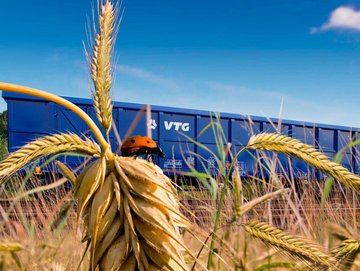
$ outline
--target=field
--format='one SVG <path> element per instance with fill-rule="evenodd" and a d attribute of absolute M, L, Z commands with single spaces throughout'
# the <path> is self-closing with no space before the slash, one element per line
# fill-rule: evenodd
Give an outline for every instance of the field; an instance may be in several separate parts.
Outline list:
<path fill-rule="evenodd" d="M 300 270 L 324 270 L 299 254 L 295 247 L 289 248 L 277 246 L 246 232 L 244 225 L 254 219 L 283 230 L 291 236 L 297 236 L 302 242 L 308 242 L 325 253 L 335 248 L 344 240 L 356 240 L 359 227 L 359 203 L 357 193 L 337 182 L 324 206 L 320 206 L 324 191 L 324 181 L 315 181 L 310 173 L 309 179 L 293 180 L 278 173 L 266 180 L 256 177 L 237 180 L 231 179 L 224 198 L 214 245 L 215 254 L 210 270 Z M 2 234 L 1 238 L 3 247 L 15 245 L 11 252 L 2 251 L 1 258 L 2 270 L 76 270 L 86 249 L 86 244 L 81 242 L 82 237 L 81 228 L 76 219 L 76 206 L 72 197 L 72 184 L 60 176 L 46 176 L 46 180 L 35 175 L 25 174 L 12 178 L 11 185 L 2 186 L 1 221 Z M 179 186 L 177 192 L 181 202 L 181 210 L 192 223 L 190 230 L 181 232 L 185 243 L 199 260 L 193 270 L 203 270 L 207 263 L 214 222 L 219 205 L 219 198 L 224 188 L 222 178 L 217 178 L 216 183 L 216 194 L 204 188 L 201 182 L 193 186 Z M 342 262 L 350 262 L 339 270 L 358 270 L 359 262 L 349 257 Z M 269 168 L 277 166 L 276 154 L 268 158 Z M 90 260 L 87 254 L 78 270 L 86 270 Z M 196 263 L 188 255 L 187 261 L 190 268 Z M 178 176 L 177 185 L 188 181 Z M 49 188 L 44 182 L 53 184 L 54 188 Z M 29 178 L 24 190 L 24 180 Z M 358 247 L 354 255 L 358 254 Z M 238 182 L 239 187 L 234 182 Z"/>

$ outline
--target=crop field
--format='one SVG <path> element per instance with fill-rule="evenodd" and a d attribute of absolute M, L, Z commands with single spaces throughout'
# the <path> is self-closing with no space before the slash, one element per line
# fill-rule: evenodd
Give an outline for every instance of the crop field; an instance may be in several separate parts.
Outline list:
<path fill-rule="evenodd" d="M 359 203 L 357 193 L 337 182 L 323 207 L 321 201 L 324 191 L 323 183 L 310 179 L 294 180 L 272 176 L 267 181 L 255 177 L 237 180 L 233 177 L 224 196 L 213 250 L 214 254 L 210 270 L 324 270 L 316 260 L 336 261 L 336 252 L 346 244 L 350 250 L 343 255 L 342 266 L 335 270 L 358 270 L 360 261 L 356 259 L 358 249 L 357 234 L 359 227 Z M 89 254 L 82 260 L 86 249 L 86 243 L 82 242 L 81 221 L 77 222 L 77 205 L 73 198 L 72 184 L 60 176 L 46 176 L 47 180 L 29 173 L 30 178 L 24 174 L 11 178 L 11 184 L 2 187 L 1 204 L 1 263 L 2 270 L 78 270 L 88 270 L 90 259 Z M 215 217 L 219 208 L 219 196 L 224 191 L 223 179 L 217 179 L 216 195 L 202 187 L 201 183 L 196 186 L 178 187 L 177 192 L 181 205 L 181 211 L 191 223 L 190 229 L 181 233 L 184 242 L 192 253 L 199 260 L 195 261 L 189 256 L 184 257 L 190 270 L 206 270 Z M 269 230 L 258 234 L 256 229 Z M 25 189 L 23 180 L 28 179 Z M 313 253 L 314 259 L 307 258 Z M 292 184 L 297 181 L 296 189 Z M 241 186 L 236 188 L 236 181 Z M 48 184 L 55 184 L 51 189 Z M 278 233 L 275 228 L 283 230 Z M 183 182 L 177 179 L 178 184 Z M 271 158 L 276 164 L 276 159 Z"/>
<path fill-rule="evenodd" d="M 298 140 L 278 133 L 253 134 L 240 151 L 233 156 L 231 141 L 227 143 L 220 121 L 216 116 L 206 128 L 214 133 L 217 150 L 213 152 L 215 169 L 204 166 L 202 173 L 191 167 L 190 173 L 167 176 L 152 160 L 153 155 L 163 156 L 162 151 L 151 138 L 151 134 L 120 139 L 121 153 L 113 152 L 110 143 L 110 132 L 113 128 L 111 88 L 113 69 L 114 44 L 119 25 L 119 4 L 106 0 L 100 1 L 93 36 L 86 53 L 93 83 L 92 94 L 97 123 L 78 106 L 54 94 L 25 86 L 0 82 L 0 90 L 25 94 L 48 100 L 61 105 L 73 112 L 86 123 L 94 137 L 69 133 L 61 133 L 46 135 L 26 144 L 14 152 L 7 154 L 0 163 L 0 270 L 18 271 L 43 270 L 61 271 L 70 270 L 112 271 L 183 270 L 234 270 L 238 271 L 293 270 L 360 270 L 359 205 L 360 177 L 340 164 L 345 150 L 340 151 L 332 161 L 317 149 Z M 308 164 L 309 170 L 300 175 L 292 170 L 285 170 L 278 158 L 279 153 L 302 160 Z M 236 157 L 243 152 L 252 153 L 256 170 L 252 176 L 241 177 Z M 84 158 L 84 163 L 77 168 L 73 168 L 57 159 L 59 155 L 66 156 L 72 155 Z M 206 146 L 189 139 L 194 144 L 206 151 L 210 151 Z M 351 148 L 360 143 L 354 139 L 344 148 Z M 137 124 L 135 119 L 127 134 L 132 134 L 131 130 Z M 320 170 L 326 178 L 318 178 Z"/>
<path fill-rule="evenodd" d="M 358 270 L 359 266 L 358 252 L 359 246 L 357 234 L 359 227 L 360 212 L 357 192 L 335 180 L 331 190 L 325 185 L 332 180 L 316 180 L 311 169 L 303 179 L 294 179 L 290 177 L 294 174 L 273 170 L 277 168 L 282 168 L 276 154 L 269 155 L 259 151 L 254 159 L 255 163 L 261 164 L 270 177 L 266 178 L 258 174 L 242 179 L 236 170 L 228 169 L 226 164 L 218 164 L 219 168 L 223 167 L 227 173 L 231 173 L 228 178 L 219 171 L 217 176 L 206 176 L 214 179 L 209 186 L 204 185 L 204 177 L 201 172 L 191 178 L 182 176 L 172 176 L 180 204 L 179 209 L 191 224 L 181 231 L 181 236 L 190 252 L 183 257 L 189 270 Z M 88 270 L 91 260 L 81 229 L 84 225 L 82 220 L 77 220 L 78 205 L 73 196 L 74 186 L 66 175 L 50 174 L 37 175 L 30 170 L 15 175 L 2 186 L 1 203 L 2 250 L 1 261 L 3 270 Z M 213 251 L 212 260 L 208 266 L 210 251 Z M 219 161 L 225 155 L 218 153 Z M 48 168 L 55 168 L 50 162 Z"/>

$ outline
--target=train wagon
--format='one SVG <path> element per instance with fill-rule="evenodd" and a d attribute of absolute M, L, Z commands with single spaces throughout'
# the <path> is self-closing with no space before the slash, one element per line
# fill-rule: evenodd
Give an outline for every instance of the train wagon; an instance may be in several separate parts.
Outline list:
<path fill-rule="evenodd" d="M 152 137 L 164 151 L 166 155 L 164 159 L 157 158 L 156 163 L 165 171 L 182 173 L 190 171 L 190 167 L 194 167 L 199 171 L 204 171 L 204 166 L 208 168 L 216 167 L 215 159 L 212 154 L 192 142 L 189 138 L 194 139 L 201 144 L 216 153 L 217 149 L 213 129 L 202 130 L 212 121 L 214 114 L 206 111 L 160 106 L 153 105 L 151 109 L 151 118 L 148 122 L 145 114 L 141 115 L 131 135 L 146 135 L 147 126 L 151 127 Z M 331 159 L 340 150 L 352 140 L 360 139 L 359 128 L 348 127 L 287 120 L 281 120 L 281 128 L 278 119 L 227 113 L 219 113 L 221 125 L 227 142 L 231 142 L 231 152 L 235 153 L 247 144 L 251 135 L 263 132 L 278 132 L 298 139 L 305 143 L 310 144 L 322 151 Z M 3 92 L 2 96 L 7 103 L 8 117 L 8 146 L 11 153 L 29 141 L 52 133 L 71 132 L 81 135 L 91 135 L 84 121 L 68 109 L 49 101 L 16 93 Z M 141 104 L 121 102 L 114 102 L 113 111 L 113 119 L 119 135 L 123 139 L 139 111 L 145 106 Z M 237 157 L 239 169 L 242 175 L 254 175 L 259 169 L 259 160 L 254 158 L 254 152 L 244 151 Z M 289 170 L 298 175 L 309 172 L 308 166 L 297 158 L 290 158 L 282 154 L 278 154 L 277 158 L 281 163 L 282 170 Z M 342 164 L 347 168 L 356 173 L 360 172 L 359 162 L 359 145 L 345 150 Z M 97 121 L 91 99 L 64 97 L 81 108 Z M 66 157 L 66 163 L 74 168 L 82 162 L 80 157 Z M 114 152 L 119 147 L 113 129 L 110 134 L 110 138 Z"/>

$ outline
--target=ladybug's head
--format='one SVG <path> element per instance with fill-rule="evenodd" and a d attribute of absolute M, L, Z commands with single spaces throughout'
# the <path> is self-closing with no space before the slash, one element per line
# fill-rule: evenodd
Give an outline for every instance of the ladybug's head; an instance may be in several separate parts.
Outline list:
<path fill-rule="evenodd" d="M 165 154 L 159 146 L 158 147 L 157 145 L 155 154 L 162 158 L 165 158 Z"/>

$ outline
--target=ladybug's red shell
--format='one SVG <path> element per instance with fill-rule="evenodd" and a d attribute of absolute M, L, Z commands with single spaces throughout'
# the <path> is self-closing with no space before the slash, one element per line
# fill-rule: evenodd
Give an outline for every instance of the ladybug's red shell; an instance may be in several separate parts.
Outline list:
<path fill-rule="evenodd" d="M 121 151 L 123 156 L 130 156 L 147 155 L 147 156 L 155 154 L 159 155 L 160 157 L 164 157 L 164 153 L 162 151 L 157 145 L 155 141 L 148 137 L 139 135 L 134 136 L 127 138 L 121 147 Z"/>
<path fill-rule="evenodd" d="M 129 137 L 129 138 L 125 140 L 121 147 L 121 150 L 129 148 L 139 148 L 143 147 L 152 148 L 156 148 L 157 146 L 156 142 L 154 141 L 150 138 L 145 136 L 137 135 L 135 136 Z"/>

